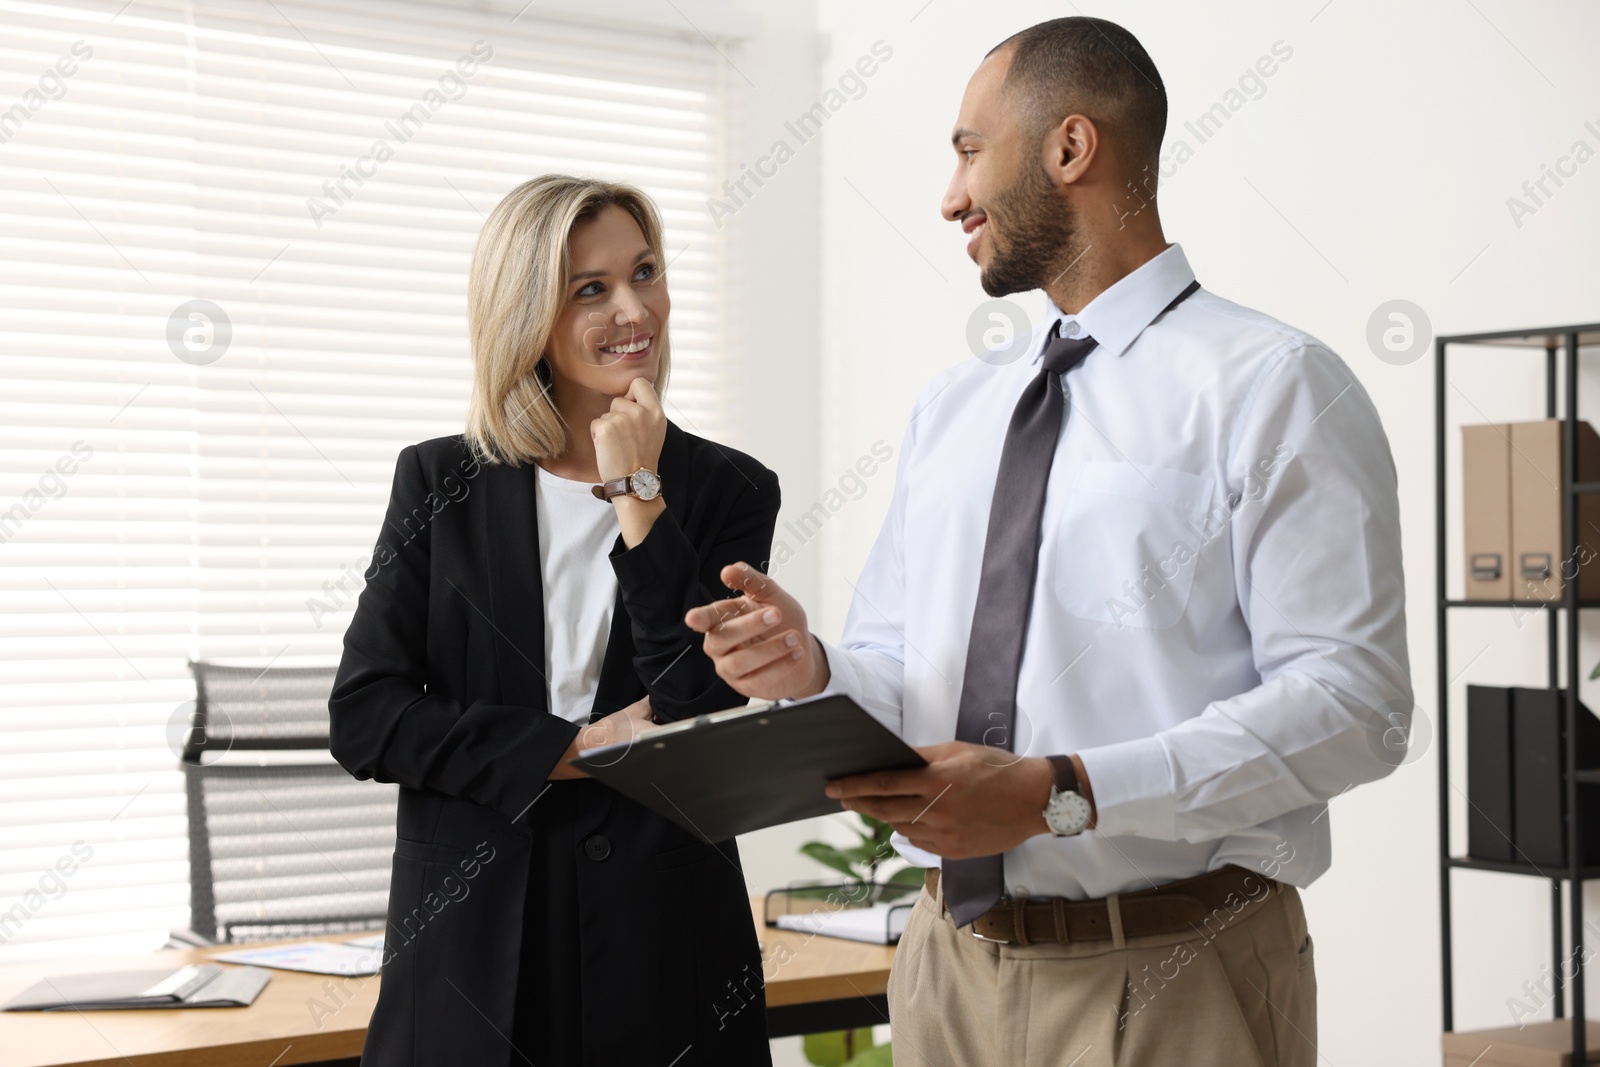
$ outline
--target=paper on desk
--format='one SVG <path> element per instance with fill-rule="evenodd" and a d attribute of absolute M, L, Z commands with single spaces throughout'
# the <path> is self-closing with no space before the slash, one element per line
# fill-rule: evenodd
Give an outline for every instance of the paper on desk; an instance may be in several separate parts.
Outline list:
<path fill-rule="evenodd" d="M 341 976 L 364 976 L 380 973 L 381 949 L 336 942 L 308 942 L 283 946 L 238 950 L 210 955 L 211 960 L 254 965 L 276 969 Z"/>
<path fill-rule="evenodd" d="M 897 943 L 904 929 L 911 910 L 910 905 L 882 903 L 860 908 L 846 908 L 830 911 L 780 915 L 776 920 L 777 928 L 870 943 L 885 944 Z"/>

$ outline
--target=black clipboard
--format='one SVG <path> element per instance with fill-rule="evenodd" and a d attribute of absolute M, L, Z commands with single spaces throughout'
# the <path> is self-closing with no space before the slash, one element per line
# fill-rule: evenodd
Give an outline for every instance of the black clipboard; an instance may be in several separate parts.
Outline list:
<path fill-rule="evenodd" d="M 825 796 L 824 785 L 830 779 L 882 770 L 918 768 L 927 764 L 919 754 L 848 696 L 828 695 L 795 702 L 783 701 L 710 713 L 644 733 L 632 741 L 589 750 L 569 761 L 598 780 L 710 842 L 796 820 L 842 811 L 839 801 Z"/>

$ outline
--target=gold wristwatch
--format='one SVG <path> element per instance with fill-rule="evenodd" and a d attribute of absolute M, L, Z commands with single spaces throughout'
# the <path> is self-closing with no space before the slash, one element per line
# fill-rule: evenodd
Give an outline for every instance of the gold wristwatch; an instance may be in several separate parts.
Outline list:
<path fill-rule="evenodd" d="M 660 496 L 661 488 L 660 478 L 657 473 L 642 467 L 633 473 L 622 478 L 604 482 L 592 487 L 592 492 L 596 498 L 609 502 L 616 496 L 625 495 L 632 495 L 643 501 L 650 501 Z"/>

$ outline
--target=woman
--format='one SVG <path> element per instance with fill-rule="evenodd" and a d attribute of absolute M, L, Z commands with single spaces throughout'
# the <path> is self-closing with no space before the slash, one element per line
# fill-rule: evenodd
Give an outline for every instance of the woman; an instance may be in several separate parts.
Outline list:
<path fill-rule="evenodd" d="M 554 175 L 520 185 L 495 208 L 476 244 L 468 290 L 474 377 L 466 434 L 409 445 L 399 456 L 387 517 L 346 642 L 330 705 L 332 754 L 356 777 L 401 783 L 382 984 L 362 1055 L 364 1064 L 708 1065 L 769 1063 L 757 941 L 734 841 L 712 845 L 566 765 L 579 749 L 619 740 L 659 723 L 744 703 L 717 675 L 682 619 L 689 608 L 726 595 L 716 576 L 731 561 L 768 558 L 779 502 L 777 477 L 752 458 L 686 433 L 667 420 L 657 396 L 668 380 L 668 301 L 659 216 L 645 195 L 626 185 Z"/>

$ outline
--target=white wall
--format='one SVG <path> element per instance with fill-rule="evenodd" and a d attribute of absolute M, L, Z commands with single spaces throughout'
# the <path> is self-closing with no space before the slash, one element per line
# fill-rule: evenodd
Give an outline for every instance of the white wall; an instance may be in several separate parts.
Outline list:
<path fill-rule="evenodd" d="M 768 154 L 775 140 L 785 138 L 795 150 L 791 159 L 761 168 L 774 174 L 722 203 L 735 209 L 722 217 L 732 259 L 728 283 L 730 358 L 727 394 L 735 408 L 728 443 L 751 453 L 779 474 L 784 500 L 777 535 L 793 552 L 770 569 L 806 604 L 820 604 L 824 555 L 819 538 L 804 543 L 784 529 L 797 522 L 821 497 L 820 252 L 818 198 L 823 146 L 819 139 L 803 145 L 784 126 L 816 102 L 816 80 L 823 49 L 814 2 L 798 0 L 780 5 L 735 2 L 727 6 L 759 14 L 757 35 L 737 44 L 721 43 L 729 63 L 724 73 L 733 110 L 733 135 L 723 177 L 736 181 Z M 798 853 L 801 843 L 818 837 L 844 842 L 844 813 L 746 835 L 739 842 L 750 893 L 757 895 L 793 880 L 827 878 L 829 871 Z M 774 1067 L 800 1067 L 804 1062 L 798 1037 L 773 1041 Z"/>
<path fill-rule="evenodd" d="M 1600 162 L 1588 162 L 1534 214 L 1513 222 L 1505 201 L 1581 138 L 1600 151 L 1600 74 L 1593 62 L 1600 10 L 1576 0 L 1532 6 L 1498 0 L 1199 5 L 1163 1 L 1104 3 L 1082 11 L 1119 21 L 1141 37 L 1162 71 L 1171 103 L 1170 148 L 1182 136 L 1195 152 L 1161 187 L 1164 223 L 1210 289 L 1310 330 L 1341 353 L 1380 407 L 1400 474 L 1413 676 L 1424 716 L 1436 716 L 1431 353 L 1404 367 L 1380 362 L 1364 341 L 1367 319 L 1382 302 L 1401 297 L 1421 305 L 1438 333 L 1600 320 Z M 820 201 L 810 217 L 821 258 L 820 486 L 832 481 L 878 438 L 897 447 L 911 401 L 926 378 L 966 356 L 966 318 L 984 298 L 956 228 L 939 220 L 938 203 L 953 162 L 947 139 L 966 78 L 988 48 L 1018 28 L 1080 9 L 1032 0 L 851 2 L 819 0 L 824 87 L 879 39 L 894 49 L 864 93 L 829 119 L 822 136 Z M 1323 1063 L 1436 1063 L 1439 1021 L 1435 768 L 1430 731 L 1426 758 L 1333 802 L 1335 867 L 1305 895 L 1318 950 Z M 1477 872 L 1456 873 L 1458 1027 L 1511 1025 L 1505 1002 L 1549 959 L 1545 884 Z M 853 580 L 875 536 L 892 489 L 892 472 L 827 520 L 811 604 L 819 632 L 838 636 Z M 1452 666 L 1465 682 L 1543 684 L 1543 656 L 1532 627 L 1519 631 L 1507 614 L 1456 614 Z M 1463 359 L 1451 375 L 1452 418 L 1468 421 L 1542 417 L 1541 356 Z M 1294 52 L 1213 138 L 1200 145 L 1184 129 L 1280 39 Z M 787 830 L 751 837 L 752 883 L 771 882 L 784 867 L 773 843 L 794 838 Z M 1450 508 L 1451 579 L 1459 572 L 1459 494 Z M 1600 657 L 1588 623 L 1584 666 Z"/>

